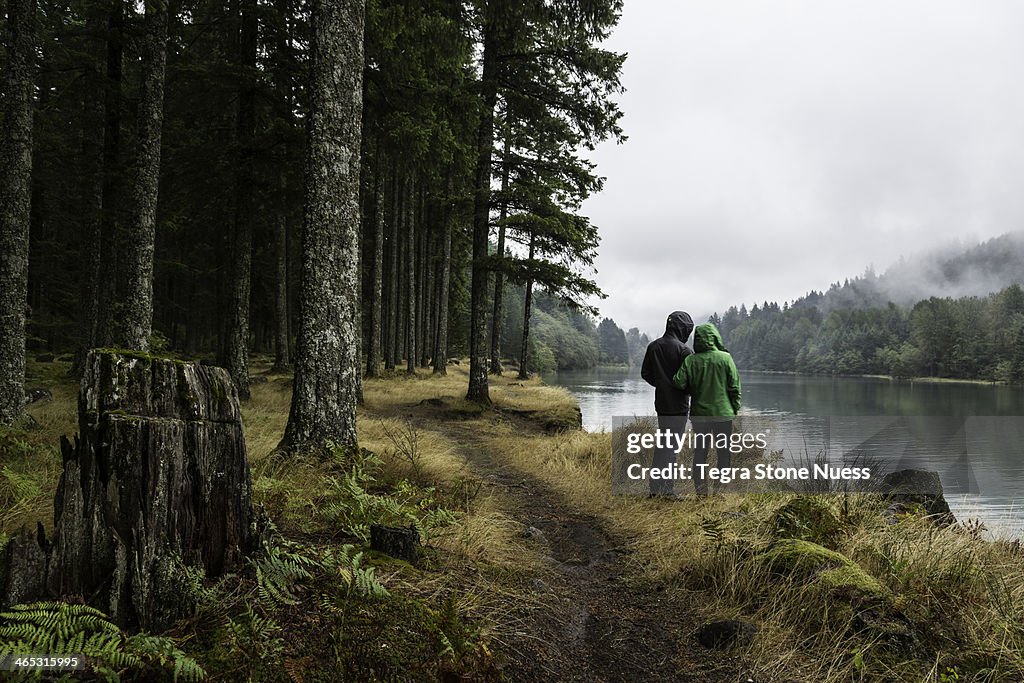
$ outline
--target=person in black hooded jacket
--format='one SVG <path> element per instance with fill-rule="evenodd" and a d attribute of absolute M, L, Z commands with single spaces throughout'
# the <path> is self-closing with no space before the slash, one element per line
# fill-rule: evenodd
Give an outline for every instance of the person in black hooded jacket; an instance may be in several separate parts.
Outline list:
<path fill-rule="evenodd" d="M 681 434 L 685 432 L 686 421 L 689 411 L 689 395 L 674 384 L 673 377 L 685 358 L 693 352 L 685 343 L 694 328 L 693 320 L 687 312 L 675 311 L 668 316 L 665 334 L 648 345 L 641 369 L 641 377 L 655 389 L 655 410 L 658 416 L 659 429 Z M 673 495 L 674 489 L 672 480 L 650 479 L 651 495 Z M 671 449 L 658 449 L 651 467 L 663 468 L 675 460 L 675 452 Z"/>

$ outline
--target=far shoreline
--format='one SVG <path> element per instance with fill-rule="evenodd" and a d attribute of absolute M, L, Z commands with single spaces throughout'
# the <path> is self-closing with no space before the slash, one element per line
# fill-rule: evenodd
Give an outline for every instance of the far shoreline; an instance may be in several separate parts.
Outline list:
<path fill-rule="evenodd" d="M 753 372 L 769 375 L 833 378 L 855 378 L 884 380 L 895 383 L 948 384 L 956 384 L 1011 387 L 1018 386 L 1004 381 L 979 379 L 937 377 L 933 376 L 899 377 L 882 374 L 811 373 L 796 371 L 762 370 L 739 367 L 740 373 Z M 565 372 L 591 371 L 604 369 L 627 370 L 633 370 L 636 366 L 621 364 L 599 364 L 590 367 L 545 371 L 540 373 L 543 377 Z"/>
<path fill-rule="evenodd" d="M 811 377 L 829 377 L 879 379 L 897 383 L 948 384 L 961 384 L 1011 387 L 1016 386 L 1004 381 L 993 380 L 958 378 L 949 378 L 929 376 L 909 377 L 896 377 L 891 375 L 875 374 L 810 373 L 794 371 L 760 370 L 745 368 L 739 368 L 740 372 L 754 372 L 762 374 Z"/>

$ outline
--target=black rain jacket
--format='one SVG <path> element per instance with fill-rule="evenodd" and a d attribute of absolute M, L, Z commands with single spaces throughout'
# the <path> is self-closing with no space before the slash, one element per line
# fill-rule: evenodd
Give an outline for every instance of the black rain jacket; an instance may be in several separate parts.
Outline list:
<path fill-rule="evenodd" d="M 675 386 L 673 377 L 685 358 L 693 352 L 685 343 L 694 328 L 693 320 L 687 312 L 675 311 L 668 316 L 665 334 L 648 345 L 642 366 L 641 375 L 646 382 L 655 388 L 655 409 L 658 415 L 687 415 L 689 410 L 689 395 Z"/>

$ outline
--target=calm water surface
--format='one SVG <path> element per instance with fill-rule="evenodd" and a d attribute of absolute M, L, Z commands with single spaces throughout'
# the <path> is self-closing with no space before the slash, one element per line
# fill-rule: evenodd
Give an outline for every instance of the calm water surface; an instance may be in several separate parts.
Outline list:
<path fill-rule="evenodd" d="M 892 429 L 879 431 L 870 445 L 886 458 L 903 447 L 898 466 L 940 471 L 949 503 L 959 519 L 979 518 L 994 535 L 1024 538 L 1024 389 L 1001 386 L 950 383 L 892 382 L 885 379 L 783 375 L 742 371 L 744 415 L 762 415 L 773 429 L 772 449 L 781 449 L 789 462 L 802 460 L 825 442 L 823 418 L 832 418 L 831 444 L 841 443 L 841 421 L 856 416 L 860 424 L 891 423 L 891 416 L 904 416 L 900 429 L 914 431 L 913 448 L 906 447 L 908 441 Z M 546 377 L 548 382 L 568 388 L 578 400 L 587 430 L 611 430 L 612 416 L 653 415 L 653 390 L 640 378 L 637 369 L 597 368 L 578 371 L 563 371 Z M 959 431 L 959 443 L 966 444 L 967 459 L 960 449 L 928 446 L 929 438 L 942 438 L 950 434 L 934 436 L 937 424 L 949 424 L 951 432 Z"/>

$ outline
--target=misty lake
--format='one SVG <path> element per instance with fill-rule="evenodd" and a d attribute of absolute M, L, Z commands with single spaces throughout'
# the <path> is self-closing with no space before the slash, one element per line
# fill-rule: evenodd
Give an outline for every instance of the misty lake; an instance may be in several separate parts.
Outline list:
<path fill-rule="evenodd" d="M 962 448 L 929 447 L 925 438 L 910 448 L 891 430 L 880 430 L 870 442 L 883 459 L 903 447 L 898 468 L 911 467 L 939 471 L 948 502 L 959 520 L 980 519 L 992 535 L 1024 538 L 1024 389 L 994 385 L 957 383 L 893 382 L 886 379 L 787 375 L 741 371 L 744 407 L 740 414 L 760 416 L 772 426 L 773 440 L 769 442 L 772 450 L 782 449 L 787 463 L 806 462 L 807 454 L 824 441 L 826 418 L 831 418 L 833 448 L 837 444 L 838 422 L 853 419 L 862 425 L 902 418 L 901 424 L 933 431 L 936 424 L 951 424 Z M 545 380 L 568 389 L 578 398 L 585 429 L 611 431 L 613 416 L 653 415 L 653 390 L 640 378 L 638 369 L 597 368 L 586 370 L 551 373 Z M 863 444 L 839 443 L 844 447 Z"/>

